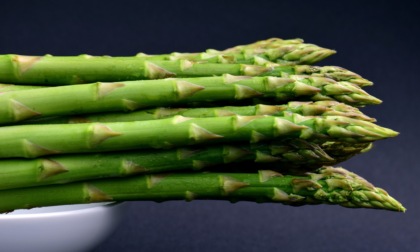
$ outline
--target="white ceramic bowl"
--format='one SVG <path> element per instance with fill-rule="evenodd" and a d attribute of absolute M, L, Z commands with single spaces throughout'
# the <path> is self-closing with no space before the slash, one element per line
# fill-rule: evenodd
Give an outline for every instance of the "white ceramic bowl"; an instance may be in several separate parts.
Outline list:
<path fill-rule="evenodd" d="M 121 219 L 123 213 L 124 203 L 120 204 L 109 204 L 96 203 L 89 204 L 36 208 L 29 210 L 18 210 L 8 214 L 0 214 L 0 251 L 7 252 L 75 252 L 88 251 L 94 248 L 107 238 L 114 230 Z"/>

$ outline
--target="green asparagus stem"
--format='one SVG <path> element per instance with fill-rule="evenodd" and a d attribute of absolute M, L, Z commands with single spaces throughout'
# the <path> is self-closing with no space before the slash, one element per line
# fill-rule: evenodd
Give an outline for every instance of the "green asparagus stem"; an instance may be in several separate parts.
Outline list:
<path fill-rule="evenodd" d="M 179 146 L 202 144 L 216 144 L 246 141 L 253 143 L 275 139 L 282 139 L 299 138 L 314 142 L 339 141 L 352 143 L 369 142 L 395 136 L 399 133 L 389 129 L 381 127 L 370 122 L 339 116 L 307 117 L 291 113 L 282 117 L 266 116 L 234 116 L 199 118 L 190 118 L 179 116 L 165 119 L 129 122 L 66 124 L 3 126 L 0 131 L 0 158 L 15 157 L 34 157 L 55 154 L 91 152 L 111 151 L 148 148 L 171 148 Z"/>
<path fill-rule="evenodd" d="M 346 160 L 370 147 L 370 143 L 351 144 L 336 142 L 331 143 L 317 144 L 303 140 L 295 140 L 258 144 L 218 145 L 162 150 L 149 150 L 92 154 L 57 155 L 52 157 L 33 159 L 0 159 L 0 190 L 60 183 L 67 183 L 76 181 L 102 178 L 126 176 L 142 173 L 155 173 L 179 171 L 194 171 L 211 168 L 217 165 L 245 162 L 247 166 L 251 163 L 275 163 L 283 169 L 292 168 L 306 170 L 315 169 L 325 165 L 333 165 Z"/>
<path fill-rule="evenodd" d="M 34 89 L 43 88 L 43 86 L 33 86 L 23 85 L 5 84 L 0 84 L 0 94 L 6 92 L 16 91 L 27 90 Z"/>
<path fill-rule="evenodd" d="M 274 49 L 258 49 L 259 56 L 250 56 L 242 54 L 224 55 L 217 53 L 207 53 L 197 56 L 173 54 L 169 58 L 160 56 L 143 55 L 122 57 L 96 56 L 85 55 L 75 56 L 53 56 L 49 55 L 43 56 L 0 55 L 0 81 L 7 83 L 38 85 L 60 85 L 89 83 L 99 81 L 108 82 L 147 79 L 157 79 L 171 77 L 208 76 L 217 75 L 228 73 L 239 75 L 247 73 L 254 74 L 268 71 L 272 68 L 255 67 L 238 64 L 217 64 L 221 63 L 228 63 L 263 64 L 282 57 L 294 62 L 288 64 L 312 64 L 332 54 L 333 51 L 308 44 L 287 44 Z M 202 65 L 203 62 L 196 63 L 192 61 L 203 61 L 209 63 Z"/>
<path fill-rule="evenodd" d="M 155 201 L 159 202 L 171 200 L 185 200 L 189 201 L 197 199 L 217 200 L 265 202 L 274 202 L 296 206 L 318 204 L 334 204 L 354 208 L 372 208 L 404 212 L 405 208 L 401 204 L 382 189 L 378 188 L 359 176 L 342 168 L 323 167 L 316 171 L 303 176 L 285 175 L 269 170 L 263 170 L 256 173 L 184 173 L 144 175 L 125 178 L 96 180 L 60 185 L 4 190 L 0 191 L 0 212 L 10 212 L 14 210 L 56 205 L 77 204 L 97 202 L 124 201 Z"/>
<path fill-rule="evenodd" d="M 111 69 L 106 72 L 107 77 L 98 76 L 90 79 L 92 81 L 102 79 L 108 81 L 126 81 L 142 79 L 160 79 L 170 77 L 204 77 L 219 76 L 225 74 L 249 76 L 261 76 L 288 77 L 291 75 L 309 75 L 315 77 L 324 77 L 332 79 L 336 81 L 346 81 L 361 87 L 370 86 L 372 82 L 363 78 L 359 75 L 346 69 L 335 66 L 289 65 L 291 66 L 283 66 L 278 64 L 261 62 L 253 62 L 259 65 L 232 64 L 193 62 L 185 60 L 174 60 L 172 61 L 144 61 L 144 71 L 139 71 L 136 69 L 132 69 L 132 73 L 128 74 L 128 72 L 123 75 L 122 73 L 117 71 L 114 74 Z M 54 86 L 69 84 L 61 81 L 69 78 L 64 71 L 59 72 L 49 72 L 48 74 L 54 75 L 58 78 L 57 82 L 53 82 L 49 81 L 44 83 L 45 85 Z M 22 84 L 14 88 L 29 89 L 34 86 L 24 87 Z"/>
<path fill-rule="evenodd" d="M 145 73 L 146 77 L 136 75 L 136 73 L 132 73 L 132 77 L 117 78 L 117 73 L 112 78 L 108 78 L 107 81 L 123 81 L 141 79 L 158 79 L 168 77 L 196 77 L 217 76 L 225 74 L 251 76 L 262 76 L 285 77 L 292 75 L 308 75 L 316 77 L 325 77 L 330 78 L 336 81 L 347 81 L 362 87 L 367 86 L 371 86 L 372 82 L 355 73 L 341 67 L 333 66 L 292 65 L 286 66 L 273 63 L 269 63 L 257 61 L 252 63 L 256 65 L 238 64 L 225 64 L 222 62 L 212 63 L 194 62 L 186 60 L 174 61 L 145 61 Z"/>
<path fill-rule="evenodd" d="M 268 105 L 260 104 L 253 106 L 230 106 L 202 108 L 163 108 L 163 107 L 126 113 L 105 113 L 73 116 L 51 117 L 29 120 L 22 122 L 25 124 L 51 124 L 99 122 L 120 122 L 141 121 L 161 119 L 179 115 L 187 117 L 212 117 L 238 115 L 243 116 L 262 115 L 283 116 L 290 112 L 300 114 L 306 116 L 341 116 L 374 122 L 377 120 L 366 115 L 356 108 L 345 104 L 333 101 L 303 102 L 292 101 L 282 105 Z"/>
<path fill-rule="evenodd" d="M 148 80 L 111 83 L 98 83 L 56 87 L 5 93 L 0 96 L 0 124 L 12 123 L 35 117 L 39 117 L 119 111 L 131 111 L 153 107 L 172 106 L 187 106 L 195 104 L 207 104 L 213 102 L 235 102 L 257 98 L 267 98 L 262 103 L 272 102 L 277 103 L 298 99 L 311 100 L 337 100 L 355 106 L 361 106 L 369 104 L 380 104 L 380 100 L 370 95 L 358 87 L 346 82 L 336 82 L 328 78 L 301 76 L 290 76 L 290 78 L 266 77 L 257 77 L 222 75 L 224 76 L 180 79 Z"/>

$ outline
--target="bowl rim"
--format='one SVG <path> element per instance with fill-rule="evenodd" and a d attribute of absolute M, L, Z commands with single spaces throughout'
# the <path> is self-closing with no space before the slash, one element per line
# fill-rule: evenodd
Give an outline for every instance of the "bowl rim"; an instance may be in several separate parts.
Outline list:
<path fill-rule="evenodd" d="M 22 219 L 35 218 L 45 218 L 58 217 L 83 214 L 93 213 L 93 212 L 109 210 L 113 207 L 122 204 L 122 202 L 99 202 L 97 203 L 78 204 L 66 205 L 52 206 L 40 207 L 29 209 L 19 209 L 9 213 L 0 214 L 0 220 Z"/>

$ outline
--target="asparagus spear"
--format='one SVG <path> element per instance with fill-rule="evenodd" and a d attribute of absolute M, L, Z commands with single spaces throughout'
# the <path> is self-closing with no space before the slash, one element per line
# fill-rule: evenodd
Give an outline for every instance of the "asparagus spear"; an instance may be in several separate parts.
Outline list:
<path fill-rule="evenodd" d="M 291 168 L 308 170 L 317 168 L 324 165 L 333 165 L 348 159 L 370 147 L 370 143 L 352 144 L 338 142 L 317 144 L 303 140 L 289 140 L 280 142 L 272 142 L 261 144 L 218 145 L 162 150 L 150 150 L 88 154 L 59 155 L 35 159 L 0 159 L 0 190 L 14 188 L 36 186 L 57 183 L 67 183 L 76 181 L 112 177 L 128 176 L 140 173 L 154 173 L 178 171 L 194 171 L 204 169 L 210 169 L 216 165 L 246 162 L 247 167 L 250 163 L 277 163 L 282 169 Z"/>
<path fill-rule="evenodd" d="M 0 191 L 0 212 L 4 213 L 19 209 L 23 209 L 46 206 L 98 202 L 121 201 L 155 201 L 159 202 L 171 200 L 185 200 L 189 201 L 197 199 L 228 200 L 232 202 L 243 201 L 266 202 L 276 202 L 289 205 L 299 206 L 308 204 L 334 204 L 354 208 L 373 208 L 404 212 L 405 208 L 401 204 L 382 189 L 378 188 L 359 176 L 342 168 L 323 167 L 316 171 L 302 176 L 285 175 L 269 170 L 262 170 L 257 173 L 185 173 L 144 175 L 125 178 L 96 180 L 56 185 L 6 190 Z"/>
<path fill-rule="evenodd" d="M 367 86 L 371 86 L 372 82 L 355 73 L 341 67 L 335 66 L 323 66 L 301 65 L 282 65 L 257 61 L 252 63 L 257 65 L 241 64 L 225 64 L 220 62 L 214 63 L 198 62 L 194 62 L 186 60 L 175 60 L 171 61 L 145 61 L 144 71 L 145 76 L 132 77 L 124 77 L 118 78 L 117 73 L 106 81 L 120 81 L 142 79 L 158 79 L 168 77 L 201 77 L 228 74 L 234 75 L 255 76 L 263 76 L 286 77 L 293 75 L 309 75 L 319 77 L 325 77 L 330 78 L 336 81 L 347 81 L 362 87 Z M 137 73 L 132 73 L 133 76 Z"/>
<path fill-rule="evenodd" d="M 78 84 L 99 81 L 107 82 L 146 79 L 154 79 L 170 77 L 196 76 L 205 76 L 220 75 L 224 73 L 241 74 L 241 72 L 258 73 L 262 71 L 267 71 L 271 68 L 245 66 L 238 64 L 217 64 L 221 63 L 233 63 L 262 64 L 280 57 L 294 60 L 294 64 L 311 64 L 332 54 L 331 50 L 321 48 L 313 45 L 292 44 L 273 49 L 257 49 L 261 56 L 233 55 L 208 54 L 204 55 L 198 54 L 200 58 L 183 55 L 173 55 L 169 58 L 158 56 L 144 55 L 121 57 L 97 56 L 84 55 L 76 56 L 26 56 L 10 54 L 6 55 L 0 55 L 0 81 L 8 83 L 25 84 L 55 85 Z M 192 62 L 198 60 L 203 61 L 210 63 L 204 65 Z"/>
<path fill-rule="evenodd" d="M 1 128 L 0 135 L 0 158 L 15 157 L 34 157 L 52 154 L 110 151 L 148 148 L 168 148 L 187 145 L 227 143 L 246 141 L 253 143 L 265 140 L 298 138 L 316 141 L 340 141 L 353 143 L 364 142 L 370 142 L 395 136 L 399 133 L 370 122 L 339 116 L 307 117 L 291 113 L 282 117 L 266 116 L 234 116 L 199 118 L 190 118 L 179 116 L 165 119 L 129 122 L 68 124 L 33 125 L 6 126 Z"/>
<path fill-rule="evenodd" d="M 257 77 L 222 75 L 224 76 L 180 79 L 149 80 L 111 83 L 98 83 L 56 87 L 5 93 L 0 98 L 0 124 L 12 123 L 35 117 L 119 111 L 130 111 L 152 107 L 169 106 L 181 106 L 195 104 L 201 104 L 213 102 L 231 102 L 243 100 L 249 100 L 256 97 L 270 99 L 274 102 L 286 102 L 297 98 L 313 100 L 335 100 L 356 106 L 362 106 L 368 104 L 379 104 L 380 100 L 368 94 L 360 88 L 345 82 L 336 82 L 328 78 L 301 76 L 290 76 L 290 78 L 266 77 Z M 264 100 L 264 104 L 270 101 Z"/>
<path fill-rule="evenodd" d="M 290 65 L 286 66 L 272 63 L 254 62 L 261 65 L 232 64 L 193 62 L 185 60 L 174 60 L 172 61 L 144 61 L 144 71 L 132 70 L 133 72 L 129 75 L 118 72 L 107 77 L 102 77 L 98 75 L 98 79 L 92 78 L 90 80 L 94 80 L 103 79 L 107 81 L 125 81 L 141 79 L 160 79 L 170 77 L 208 77 L 226 74 L 250 76 L 262 76 L 285 77 L 292 75 L 308 75 L 316 77 L 324 77 L 332 79 L 336 81 L 344 81 L 349 82 L 361 87 L 371 86 L 372 82 L 355 73 L 341 67 L 335 66 Z M 68 78 L 64 73 L 48 72 L 61 80 L 54 82 L 43 83 L 46 85 L 54 86 L 65 85 L 62 81 Z M 11 90 L 28 89 L 35 88 L 36 86 L 10 85 L 6 87 Z M 0 84 L 0 92 L 2 87 L 3 84 Z M 107 74 L 113 73 L 108 71 Z"/>
<path fill-rule="evenodd" d="M 73 116 L 51 117 L 29 120 L 23 122 L 23 124 L 47 124 L 101 122 L 119 122 L 140 121 L 162 119 L 179 115 L 187 117 L 207 117 L 224 116 L 239 115 L 243 116 L 260 115 L 282 116 L 290 112 L 300 114 L 306 116 L 343 116 L 373 122 L 377 120 L 366 115 L 356 108 L 345 104 L 333 101 L 301 102 L 293 101 L 282 105 L 268 105 L 260 104 L 253 106 L 230 106 L 202 108 L 165 108 L 163 107 L 126 113 L 104 113 Z"/>

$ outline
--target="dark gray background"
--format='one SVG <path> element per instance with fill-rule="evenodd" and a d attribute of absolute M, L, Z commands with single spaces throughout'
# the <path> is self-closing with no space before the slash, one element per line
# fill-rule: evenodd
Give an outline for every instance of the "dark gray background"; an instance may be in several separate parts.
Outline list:
<path fill-rule="evenodd" d="M 276 204 L 231 203 L 212 201 L 153 203 L 147 202 L 129 203 L 126 215 L 121 226 L 110 238 L 94 251 L 324 251 L 420 251 L 420 201 L 418 180 L 420 176 L 418 139 L 419 111 L 419 43 L 420 5 L 414 1 L 228 1 L 115 1 L 0 1 L 0 53 L 72 55 L 85 53 L 96 55 L 132 55 L 140 51 L 148 53 L 165 53 L 173 51 L 201 51 L 207 48 L 221 49 L 271 37 L 292 38 L 301 37 L 307 42 L 338 50 L 338 54 L 320 63 L 322 65 L 338 65 L 354 71 L 373 81 L 375 85 L 366 90 L 383 100 L 383 104 L 363 109 L 368 115 L 378 118 L 378 124 L 402 132 L 397 138 L 378 142 L 370 152 L 347 161 L 343 166 L 361 175 L 376 185 L 382 187 L 406 206 L 408 210 L 406 214 L 364 209 L 348 209 L 336 206 L 307 206 L 298 208 Z"/>

